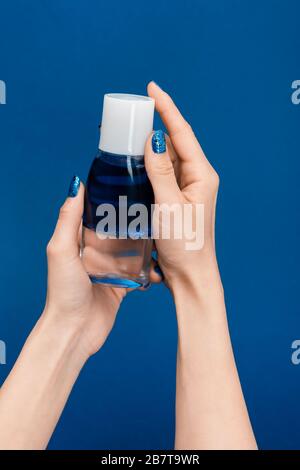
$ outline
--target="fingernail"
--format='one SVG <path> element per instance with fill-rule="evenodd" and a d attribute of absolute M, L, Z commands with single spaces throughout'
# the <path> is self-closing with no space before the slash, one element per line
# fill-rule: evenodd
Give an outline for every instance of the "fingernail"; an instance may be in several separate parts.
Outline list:
<path fill-rule="evenodd" d="M 162 130 L 159 130 L 155 131 L 152 137 L 152 148 L 154 153 L 159 154 L 166 152 L 166 141 L 164 132 Z"/>
<path fill-rule="evenodd" d="M 164 278 L 163 272 L 162 271 L 159 265 L 158 264 L 154 267 L 154 271 L 162 278 Z"/>
<path fill-rule="evenodd" d="M 79 177 L 75 175 L 72 179 L 70 184 L 68 193 L 68 197 L 72 197 L 72 198 L 77 196 L 79 190 L 80 184 L 80 179 Z"/>

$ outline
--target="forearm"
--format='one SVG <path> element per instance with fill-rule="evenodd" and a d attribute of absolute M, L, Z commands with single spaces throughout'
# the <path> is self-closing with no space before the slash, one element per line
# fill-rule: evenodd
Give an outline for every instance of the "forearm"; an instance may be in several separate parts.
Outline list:
<path fill-rule="evenodd" d="M 182 282 L 176 284 L 172 287 L 176 305 L 178 324 L 177 390 L 176 395 L 176 440 L 175 445 L 177 449 L 255 449 L 256 445 L 241 388 L 232 350 L 227 323 L 223 291 L 216 265 L 212 264 L 205 274 L 199 271 Z"/>
<path fill-rule="evenodd" d="M 0 391 L 0 449 L 45 449 L 63 409 L 73 385 L 87 357 L 80 345 L 78 328 L 68 325 L 63 319 L 59 320 L 43 314 L 26 342 L 22 351 L 15 365 Z"/>

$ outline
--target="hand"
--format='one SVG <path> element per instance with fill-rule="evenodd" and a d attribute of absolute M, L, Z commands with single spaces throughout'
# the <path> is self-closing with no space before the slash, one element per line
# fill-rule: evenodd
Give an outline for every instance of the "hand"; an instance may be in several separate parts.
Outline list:
<path fill-rule="evenodd" d="M 43 317 L 51 318 L 68 327 L 79 329 L 82 345 L 88 357 L 98 351 L 105 341 L 113 326 L 121 301 L 130 289 L 109 287 L 98 284 L 92 284 L 86 272 L 80 257 L 80 242 L 82 234 L 82 219 L 84 200 L 84 187 L 78 177 L 74 177 L 71 183 L 69 196 L 61 208 L 54 233 L 47 247 L 48 267 L 48 287 L 46 304 Z M 152 263 L 150 274 L 150 282 L 159 282 L 161 278 L 153 271 L 156 264 Z"/>
<path fill-rule="evenodd" d="M 0 398 L 0 449 L 44 449 L 48 443 L 75 381 L 89 356 L 94 353 L 102 346 L 113 326 L 119 306 L 126 291 L 99 285 L 93 285 L 85 271 L 79 255 L 79 241 L 81 237 L 81 221 L 83 209 L 84 188 L 78 177 L 74 177 L 70 187 L 69 196 L 60 211 L 55 231 L 47 247 L 48 261 L 48 293 L 44 311 L 28 338 L 15 365 L 1 389 Z"/>
<path fill-rule="evenodd" d="M 46 304 L 43 316 L 51 317 L 67 328 L 71 327 L 80 330 L 80 337 L 81 345 L 88 357 L 98 351 L 105 341 L 112 328 L 121 302 L 126 293 L 125 289 L 92 284 L 83 266 L 80 256 L 80 246 L 84 191 L 84 187 L 77 176 L 71 181 L 70 192 L 72 197 L 68 197 L 60 210 L 58 221 L 53 235 L 47 247 L 48 267 L 48 287 Z"/>
<path fill-rule="evenodd" d="M 183 117 L 168 94 L 152 81 L 148 86 L 148 95 L 155 99 L 156 107 L 169 134 L 166 138 L 166 145 L 164 149 L 164 137 L 161 132 L 150 137 L 146 145 L 145 154 L 145 162 L 148 175 L 154 190 L 156 204 L 161 204 L 165 203 L 170 205 L 177 203 L 181 205 L 192 204 L 194 208 L 196 204 L 204 204 L 204 247 L 196 251 L 186 249 L 187 239 L 178 240 L 173 238 L 169 239 L 156 239 L 156 246 L 158 253 L 158 263 L 170 288 L 179 277 L 181 283 L 183 279 L 190 279 L 194 272 L 203 269 L 218 273 L 215 252 L 214 230 L 215 220 L 215 208 L 219 182 L 218 175 L 206 158 L 195 136 L 191 127 Z M 161 221 L 154 219 L 153 223 L 159 225 Z M 155 139 L 153 148 L 152 139 Z M 157 139 L 161 141 L 156 145 Z M 160 153 L 154 153 L 154 149 Z"/>
<path fill-rule="evenodd" d="M 158 262 L 174 297 L 178 324 L 178 341 L 176 391 L 176 426 L 175 449 L 256 449 L 257 447 L 242 392 L 233 356 L 227 322 L 223 290 L 216 259 L 214 235 L 215 211 L 219 180 L 218 176 L 207 160 L 190 126 L 183 118 L 170 97 L 153 82 L 148 85 L 148 94 L 155 99 L 156 107 L 169 133 L 165 145 L 163 132 L 156 133 L 147 141 L 145 155 L 146 169 L 154 190 L 155 201 L 158 205 L 189 204 L 195 209 L 197 204 L 204 204 L 204 246 L 194 252 L 187 249 L 187 238 L 156 239 L 156 246 L 158 253 Z M 162 229 L 163 222 L 159 216 L 153 218 L 154 230 Z"/>

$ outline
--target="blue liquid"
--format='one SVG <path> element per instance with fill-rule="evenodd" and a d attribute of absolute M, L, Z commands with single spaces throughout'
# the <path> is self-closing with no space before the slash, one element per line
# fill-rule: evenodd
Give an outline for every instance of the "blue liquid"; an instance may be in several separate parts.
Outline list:
<path fill-rule="evenodd" d="M 85 227 L 95 230 L 98 222 L 102 219 L 96 213 L 97 208 L 100 204 L 107 203 L 112 204 L 115 208 L 118 222 L 119 218 L 119 196 L 127 196 L 127 205 L 129 206 L 135 203 L 142 203 L 147 207 L 149 216 L 148 221 L 149 230 L 147 235 L 151 236 L 151 205 L 154 200 L 153 191 L 145 169 L 143 157 L 137 157 L 109 154 L 104 152 L 100 152 L 93 162 L 87 179 L 85 198 L 85 206 L 83 219 L 83 223 Z M 135 218 L 128 216 L 128 223 Z M 117 235 L 119 230 L 119 225 L 117 224 Z"/>
<path fill-rule="evenodd" d="M 151 257 L 152 242 L 151 237 L 151 205 L 154 201 L 153 191 L 145 169 L 143 157 L 138 157 L 110 154 L 101 151 L 93 161 L 87 180 L 85 196 L 85 203 L 83 219 L 83 232 L 82 257 L 84 264 L 92 282 L 123 287 L 137 287 L 148 283 Z M 121 209 L 119 202 L 119 196 L 127 196 L 127 210 L 132 204 L 141 203 L 147 207 L 148 217 L 148 226 L 146 234 L 143 228 L 138 228 L 134 234 L 135 240 L 131 238 L 123 239 L 124 235 L 128 235 L 128 225 L 137 216 L 127 216 L 128 223 L 124 234 L 124 227 L 119 227 L 119 217 Z M 102 240 L 97 237 L 96 228 L 98 223 L 104 216 L 97 216 L 96 212 L 99 205 L 104 203 L 113 205 L 116 212 L 116 224 L 115 239 Z"/>

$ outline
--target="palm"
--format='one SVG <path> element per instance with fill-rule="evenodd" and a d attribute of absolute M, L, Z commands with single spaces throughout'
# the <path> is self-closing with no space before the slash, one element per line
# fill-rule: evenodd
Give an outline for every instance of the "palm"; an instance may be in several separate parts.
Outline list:
<path fill-rule="evenodd" d="M 56 259 L 54 263 L 49 260 L 48 291 L 47 302 L 51 305 L 55 304 L 56 309 L 64 316 L 76 322 L 82 322 L 85 338 L 91 355 L 100 348 L 106 339 L 114 323 L 118 309 L 123 298 L 126 294 L 126 290 L 122 289 L 99 285 L 92 284 L 86 272 L 79 256 L 61 260 Z"/>

